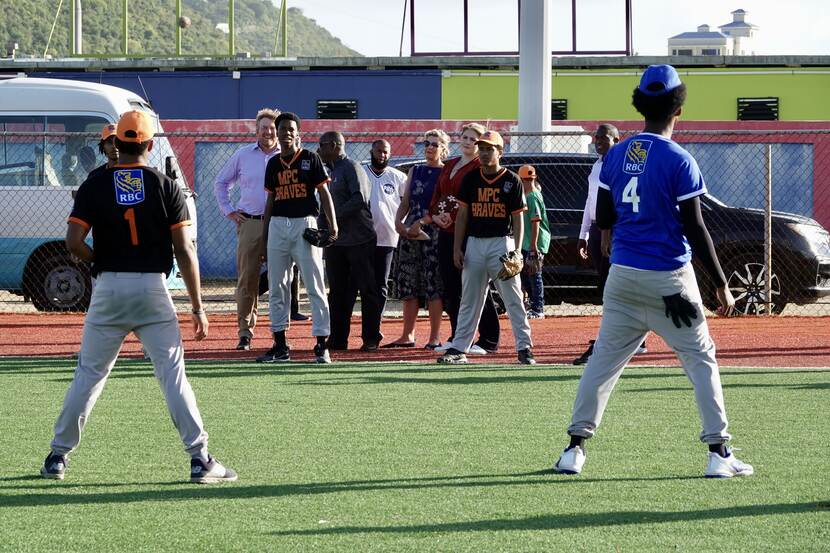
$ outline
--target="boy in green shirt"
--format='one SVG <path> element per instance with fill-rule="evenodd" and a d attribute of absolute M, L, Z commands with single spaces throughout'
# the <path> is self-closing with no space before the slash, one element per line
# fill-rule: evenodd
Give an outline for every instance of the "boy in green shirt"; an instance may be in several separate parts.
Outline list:
<path fill-rule="evenodd" d="M 524 222 L 525 230 L 522 249 L 526 267 L 521 276 L 523 290 L 527 293 L 529 305 L 528 314 L 528 319 L 539 319 L 544 318 L 544 295 L 543 280 L 541 268 L 544 255 L 548 252 L 550 240 L 550 230 L 542 193 L 536 186 L 536 169 L 530 165 L 524 165 L 519 169 L 518 174 L 522 181 L 528 209 L 524 213 Z M 537 273 L 529 274 L 535 264 L 527 262 L 533 257 L 539 258 L 535 265 L 540 268 Z"/>

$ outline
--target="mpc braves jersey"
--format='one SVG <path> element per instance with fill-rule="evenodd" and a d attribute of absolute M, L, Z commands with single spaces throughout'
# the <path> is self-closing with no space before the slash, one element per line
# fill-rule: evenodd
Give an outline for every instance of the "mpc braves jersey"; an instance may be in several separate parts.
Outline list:
<path fill-rule="evenodd" d="M 274 202 L 272 216 L 296 218 L 319 215 L 319 205 L 315 195 L 316 189 L 329 183 L 329 178 L 323 163 L 318 155 L 305 149 L 300 149 L 289 162 L 279 156 L 275 156 L 268 161 L 265 172 L 265 189 L 274 193 Z"/>
<path fill-rule="evenodd" d="M 88 179 L 79 187 L 69 220 L 92 230 L 94 257 L 91 274 L 96 275 L 103 271 L 120 272 L 162 273 L 169 274 L 173 265 L 172 229 L 191 224 L 184 195 L 174 181 L 152 168 L 130 165 L 111 168 L 100 172 Z"/>
<path fill-rule="evenodd" d="M 468 208 L 468 219 L 467 234 L 474 237 L 485 238 L 509 236 L 512 232 L 512 214 L 526 210 L 526 204 L 521 181 L 517 175 L 502 167 L 499 172 L 490 179 L 480 170 L 468 173 L 462 181 L 458 198 L 459 203 Z"/>
<path fill-rule="evenodd" d="M 646 270 L 668 271 L 678 269 L 691 260 L 691 250 L 684 234 L 678 206 L 678 202 L 707 193 L 706 186 L 695 159 L 674 141 L 652 133 L 642 133 L 624 141 L 610 150 L 605 158 L 600 176 L 600 187 L 610 191 L 614 202 L 616 217 L 613 227 L 611 263 Z"/>

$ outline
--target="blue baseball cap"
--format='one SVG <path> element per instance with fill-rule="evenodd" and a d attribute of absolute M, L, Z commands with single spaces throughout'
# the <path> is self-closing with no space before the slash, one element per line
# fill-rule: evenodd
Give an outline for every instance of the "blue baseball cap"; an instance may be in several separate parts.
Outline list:
<path fill-rule="evenodd" d="M 670 65 L 651 65 L 646 69 L 641 78 L 638 89 L 645 94 L 651 96 L 658 96 L 669 92 L 681 85 L 682 83 L 676 69 Z"/>

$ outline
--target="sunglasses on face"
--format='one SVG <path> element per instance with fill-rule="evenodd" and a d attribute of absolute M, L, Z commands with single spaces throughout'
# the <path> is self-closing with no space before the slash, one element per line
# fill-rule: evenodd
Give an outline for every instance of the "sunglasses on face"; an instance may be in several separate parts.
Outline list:
<path fill-rule="evenodd" d="M 423 140 L 423 145 L 425 148 L 430 146 L 435 148 L 439 148 L 440 147 L 440 143 L 427 140 Z"/>

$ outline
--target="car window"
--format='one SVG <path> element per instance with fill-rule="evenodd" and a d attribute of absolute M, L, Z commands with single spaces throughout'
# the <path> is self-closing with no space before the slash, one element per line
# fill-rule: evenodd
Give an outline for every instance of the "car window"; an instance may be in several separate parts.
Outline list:
<path fill-rule="evenodd" d="M 104 162 L 103 157 L 98 151 L 98 137 L 70 136 L 16 136 L 7 134 L 0 136 L 0 186 L 78 186 L 94 168 Z M 97 134 L 107 121 L 99 116 L 51 115 L 47 116 L 0 116 L 0 130 L 9 133 L 41 133 L 45 131 L 55 133 L 88 132 Z"/>
<path fill-rule="evenodd" d="M 516 173 L 523 164 L 532 164 L 537 170 L 537 181 L 541 187 L 546 209 L 574 210 L 583 211 L 587 196 L 587 178 L 591 170 L 593 159 L 553 158 L 541 158 L 530 156 L 519 158 L 506 158 L 503 164 Z"/>

